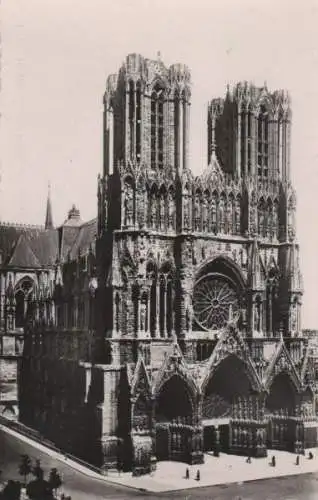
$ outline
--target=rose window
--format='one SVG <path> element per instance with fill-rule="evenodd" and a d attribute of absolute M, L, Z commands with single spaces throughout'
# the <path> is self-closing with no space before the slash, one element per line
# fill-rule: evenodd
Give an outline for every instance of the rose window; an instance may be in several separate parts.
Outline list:
<path fill-rule="evenodd" d="M 201 278 L 196 284 L 194 288 L 193 299 L 193 310 L 195 319 L 199 326 L 206 330 L 217 330 L 225 326 L 227 322 L 237 315 L 240 309 L 238 295 L 234 285 L 231 280 L 221 275 L 211 274 Z"/>

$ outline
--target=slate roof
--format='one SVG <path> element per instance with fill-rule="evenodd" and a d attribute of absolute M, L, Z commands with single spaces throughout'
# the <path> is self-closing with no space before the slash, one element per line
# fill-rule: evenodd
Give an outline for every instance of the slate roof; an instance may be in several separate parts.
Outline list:
<path fill-rule="evenodd" d="M 16 267 L 23 268 L 40 268 L 41 266 L 40 262 L 32 250 L 26 236 L 22 233 L 19 237 L 10 260 L 8 266 L 16 268 Z"/>
<path fill-rule="evenodd" d="M 94 219 L 86 223 L 81 226 L 77 237 L 73 245 L 71 250 L 70 255 L 71 260 L 76 259 L 79 253 L 79 251 L 83 255 L 88 253 L 91 247 L 93 247 L 96 238 L 97 226 L 97 219 Z"/>
<path fill-rule="evenodd" d="M 69 219 L 58 229 L 46 229 L 42 227 L 17 225 L 17 224 L 0 224 L 0 251 L 2 255 L 2 267 L 18 268 L 22 269 L 35 269 L 51 267 L 60 259 L 63 263 L 70 258 L 72 260 L 77 258 L 79 254 L 83 255 L 89 252 L 91 247 L 94 249 L 96 235 L 96 219 L 85 223 L 77 221 L 73 226 Z"/>
<path fill-rule="evenodd" d="M 8 264 L 13 255 L 14 250 L 16 247 L 20 236 L 23 234 L 28 242 L 34 239 L 37 239 L 39 235 L 44 229 L 41 227 L 20 225 L 16 224 L 0 224 L 0 250 L 2 254 L 2 262 L 4 265 Z"/>

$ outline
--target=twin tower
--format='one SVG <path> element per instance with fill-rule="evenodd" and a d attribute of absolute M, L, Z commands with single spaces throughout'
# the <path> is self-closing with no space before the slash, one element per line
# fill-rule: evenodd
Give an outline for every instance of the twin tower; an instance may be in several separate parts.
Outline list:
<path fill-rule="evenodd" d="M 295 226 L 296 197 L 290 181 L 290 147 L 291 113 L 289 95 L 284 91 L 269 92 L 266 86 L 259 88 L 245 82 L 227 89 L 225 99 L 213 99 L 208 106 L 207 132 L 208 140 L 208 165 L 200 175 L 194 176 L 189 167 L 189 146 L 191 83 L 190 71 L 185 65 L 175 64 L 167 68 L 160 59 L 150 60 L 131 53 L 117 74 L 109 76 L 104 97 L 104 170 L 99 182 L 98 234 L 100 254 L 102 287 L 114 306 L 112 320 L 105 320 L 107 335 L 128 333 L 133 336 L 167 337 L 176 334 L 186 339 L 188 332 L 215 329 L 223 326 L 222 321 L 202 322 L 196 299 L 195 286 L 200 274 L 200 265 L 218 256 L 226 259 L 239 269 L 238 273 L 245 277 L 245 299 L 240 305 L 243 329 L 250 334 L 255 330 L 267 335 L 299 331 L 302 280 L 299 268 Z M 127 283 L 139 290 L 126 297 Z M 227 309 L 225 317 L 232 315 Z"/>
<path fill-rule="evenodd" d="M 108 77 L 104 101 L 104 118 L 105 150 L 104 175 L 111 175 L 121 162 L 145 165 L 151 170 L 162 169 L 168 165 L 181 176 L 183 171 L 189 169 L 188 160 L 189 132 L 191 93 L 191 76 L 188 67 L 182 64 L 175 64 L 167 68 L 159 58 L 157 61 L 146 59 L 136 54 L 130 54 L 118 73 Z M 290 132 L 291 114 L 289 96 L 284 90 L 269 93 L 266 87 L 258 88 L 245 82 L 227 90 L 225 99 L 214 99 L 208 105 L 208 162 L 214 150 L 223 170 L 237 179 L 252 175 L 261 179 L 276 179 L 289 180 L 290 150 Z"/>

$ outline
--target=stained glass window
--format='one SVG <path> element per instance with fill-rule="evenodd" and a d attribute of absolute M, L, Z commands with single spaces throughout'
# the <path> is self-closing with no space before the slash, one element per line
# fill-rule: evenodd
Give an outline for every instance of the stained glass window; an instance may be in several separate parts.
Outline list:
<path fill-rule="evenodd" d="M 224 276 L 214 274 L 210 274 L 200 279 L 195 286 L 193 297 L 193 309 L 195 318 L 198 324 L 205 330 L 217 330 L 225 326 L 239 311 L 239 302 L 237 293 L 234 286 L 231 281 Z"/>

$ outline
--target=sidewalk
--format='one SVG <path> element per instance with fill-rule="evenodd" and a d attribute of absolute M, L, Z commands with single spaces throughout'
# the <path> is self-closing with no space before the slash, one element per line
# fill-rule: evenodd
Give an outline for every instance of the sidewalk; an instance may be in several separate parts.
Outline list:
<path fill-rule="evenodd" d="M 251 464 L 246 463 L 246 457 L 222 454 L 217 458 L 209 454 L 205 454 L 205 463 L 199 466 L 191 466 L 178 462 L 158 462 L 156 471 L 150 475 L 138 477 L 133 477 L 131 473 L 123 473 L 111 472 L 106 476 L 101 475 L 56 451 L 49 449 L 43 445 L 5 426 L 0 425 L 1 430 L 21 440 L 46 453 L 53 458 L 68 465 L 79 472 L 96 480 L 154 493 L 158 493 L 193 488 L 243 482 L 309 473 L 318 472 L 318 449 L 307 450 L 306 455 L 311 450 L 314 455 L 313 461 L 300 455 L 300 465 L 296 466 L 296 455 L 276 450 L 270 451 L 268 458 L 253 459 Z M 269 464 L 272 455 L 276 456 L 276 467 L 272 468 Z M 200 470 L 201 481 L 195 481 L 196 471 Z M 190 479 L 185 479 L 186 467 L 190 473 Z"/>

